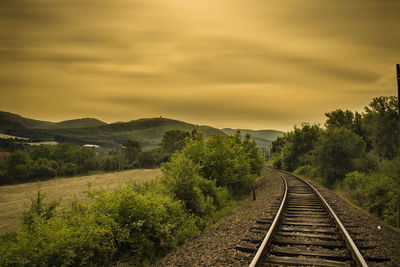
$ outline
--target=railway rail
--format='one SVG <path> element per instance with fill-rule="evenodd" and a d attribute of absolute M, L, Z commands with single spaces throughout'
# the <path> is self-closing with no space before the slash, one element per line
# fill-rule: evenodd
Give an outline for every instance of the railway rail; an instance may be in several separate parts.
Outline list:
<path fill-rule="evenodd" d="M 365 260 L 342 223 L 329 205 L 319 193 L 311 184 L 292 174 L 285 172 L 280 172 L 280 175 L 284 182 L 285 186 L 285 191 L 275 217 L 271 220 L 269 228 L 266 235 L 255 254 L 250 264 L 251 267 L 258 266 L 368 266 Z"/>

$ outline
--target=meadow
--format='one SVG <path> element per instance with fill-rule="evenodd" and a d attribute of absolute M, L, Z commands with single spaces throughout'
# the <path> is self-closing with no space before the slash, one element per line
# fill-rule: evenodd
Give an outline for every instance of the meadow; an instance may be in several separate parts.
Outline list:
<path fill-rule="evenodd" d="M 35 197 L 38 190 L 47 195 L 50 199 L 61 200 L 60 206 L 65 207 L 72 202 L 75 196 L 83 200 L 88 201 L 87 192 L 102 189 L 109 191 L 123 185 L 129 181 L 135 181 L 139 182 L 148 181 L 162 175 L 160 169 L 137 169 L 126 171 L 85 176 L 69 178 L 59 178 L 46 181 L 32 182 L 15 185 L 10 185 L 0 186 L 0 234 L 13 230 L 21 225 L 21 218 L 25 205 L 30 204 L 30 199 Z"/>

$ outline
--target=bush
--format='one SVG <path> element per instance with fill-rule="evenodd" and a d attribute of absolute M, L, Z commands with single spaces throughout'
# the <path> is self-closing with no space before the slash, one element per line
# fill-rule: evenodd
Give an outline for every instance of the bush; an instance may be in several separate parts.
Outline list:
<path fill-rule="evenodd" d="M 91 204 L 84 205 L 75 199 L 70 208 L 56 212 L 57 202 L 47 203 L 40 192 L 23 215 L 24 227 L 13 235 L 0 238 L 0 266 L 96 266 L 113 265 L 117 259 L 127 259 L 131 264 L 136 266 L 150 261 L 193 236 L 212 222 L 215 215 L 229 205 L 232 198 L 249 191 L 253 185 L 261 164 L 253 142 L 241 140 L 237 137 L 215 136 L 205 142 L 200 134 L 194 133 L 183 149 L 173 154 L 170 162 L 164 163 L 162 167 L 163 175 L 160 181 L 155 181 L 140 185 L 133 183 L 109 193 L 102 191 L 89 193 L 92 198 Z M 59 170 L 62 175 L 71 175 L 80 171 L 77 162 L 61 161 Z M 69 146 L 62 146 L 54 150 L 54 158 L 63 157 L 67 160 L 72 149 L 81 156 L 91 151 L 81 151 Z M 35 165 L 48 167 L 53 164 L 47 160 L 37 157 Z M 157 150 L 145 150 L 138 153 L 145 159 L 146 152 L 152 160 Z M 24 159 L 24 155 L 20 154 L 16 159 Z"/>
<path fill-rule="evenodd" d="M 33 162 L 32 171 L 32 177 L 39 178 L 52 178 L 56 176 L 56 170 L 51 166 L 57 166 L 57 165 L 55 161 L 50 162 L 48 159 L 42 158 L 38 158 L 37 160 Z"/>
<path fill-rule="evenodd" d="M 91 205 L 86 206 L 76 200 L 69 209 L 56 214 L 53 202 L 47 203 L 39 192 L 37 199 L 33 200 L 31 205 L 24 213 L 24 218 L 25 227 L 9 238 L 0 238 L 0 266 L 19 266 L 23 265 L 36 266 L 79 266 L 86 265 L 97 266 L 110 265 L 118 258 L 127 257 L 136 265 L 140 265 L 145 258 L 152 259 L 167 250 L 180 244 L 186 239 L 198 233 L 194 217 L 186 212 L 181 201 L 173 199 L 160 185 L 143 190 L 132 184 L 110 193 L 98 192 L 94 195 L 94 200 Z"/>
<path fill-rule="evenodd" d="M 77 164 L 73 163 L 65 163 L 60 166 L 58 173 L 59 176 L 72 176 L 79 173 Z"/>
<path fill-rule="evenodd" d="M 318 177 L 318 173 L 315 167 L 314 167 L 310 165 L 305 165 L 298 168 L 294 171 L 294 174 L 309 178 L 316 178 Z"/>
<path fill-rule="evenodd" d="M 382 169 L 368 174 L 357 172 L 358 171 L 347 174 L 342 184 L 342 189 L 348 192 L 355 203 L 364 208 L 369 212 L 381 218 L 394 226 L 396 222 L 397 211 L 397 207 L 400 202 L 399 195 L 400 197 L 400 187 L 399 174 L 392 176 L 387 172 Z"/>
<path fill-rule="evenodd" d="M 161 167 L 164 175 L 162 181 L 175 197 L 183 202 L 189 211 L 200 216 L 204 215 L 208 215 L 212 212 L 214 199 L 209 195 L 205 194 L 200 185 L 208 182 L 199 175 L 200 166 L 194 163 L 189 159 L 180 153 L 175 153 L 170 162 L 166 163 Z M 202 185 L 205 190 L 207 185 Z"/>

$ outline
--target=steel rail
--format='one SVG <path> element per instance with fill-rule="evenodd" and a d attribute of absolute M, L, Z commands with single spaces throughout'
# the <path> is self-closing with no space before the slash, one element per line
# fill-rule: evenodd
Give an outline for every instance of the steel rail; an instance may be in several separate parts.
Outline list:
<path fill-rule="evenodd" d="M 284 183 L 285 187 L 284 196 L 283 196 L 281 204 L 275 217 L 262 243 L 256 253 L 256 254 L 250 264 L 249 267 L 254 267 L 259 265 L 262 259 L 265 249 L 270 242 L 271 241 L 271 237 L 275 229 L 282 214 L 284 206 L 285 206 L 287 198 L 288 190 L 288 185 L 286 180 L 281 174 L 280 176 Z"/>
<path fill-rule="evenodd" d="M 280 170 L 283 172 L 299 179 L 309 186 L 314 192 L 316 194 L 323 204 L 327 209 L 341 232 L 344 238 L 348 248 L 349 248 L 352 255 L 353 260 L 360 266 L 364 267 L 368 267 L 368 265 L 357 247 L 346 229 L 331 207 L 318 191 L 309 183 L 303 179 L 298 176 L 288 172 Z"/>

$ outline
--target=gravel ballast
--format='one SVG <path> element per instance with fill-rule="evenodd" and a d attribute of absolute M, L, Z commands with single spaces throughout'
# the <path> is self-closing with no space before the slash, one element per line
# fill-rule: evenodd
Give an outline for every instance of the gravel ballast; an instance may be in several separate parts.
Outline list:
<path fill-rule="evenodd" d="M 245 200 L 251 203 L 235 211 L 223 221 L 212 227 L 194 239 L 190 240 L 167 255 L 154 265 L 157 266 L 247 266 L 248 262 L 245 258 L 241 258 L 239 253 L 235 248 L 236 245 L 242 242 L 242 240 L 255 235 L 251 228 L 259 218 L 269 218 L 274 215 L 275 203 L 280 200 L 283 190 L 283 184 L 281 178 L 277 175 L 267 170 L 263 170 L 262 174 L 258 182 L 258 186 L 256 190 L 256 201 L 252 200 L 252 194 Z"/>
<path fill-rule="evenodd" d="M 360 249 L 360 251 L 366 259 L 369 266 L 400 266 L 400 231 L 394 230 L 381 221 L 362 210 L 354 206 L 342 198 L 332 191 L 322 186 L 311 180 L 305 179 L 310 183 L 318 190 L 332 208 L 347 229 L 353 240 L 358 247 L 373 247 L 369 249 Z M 367 257 L 376 257 L 389 258 L 392 260 L 388 262 L 369 262 Z"/>

